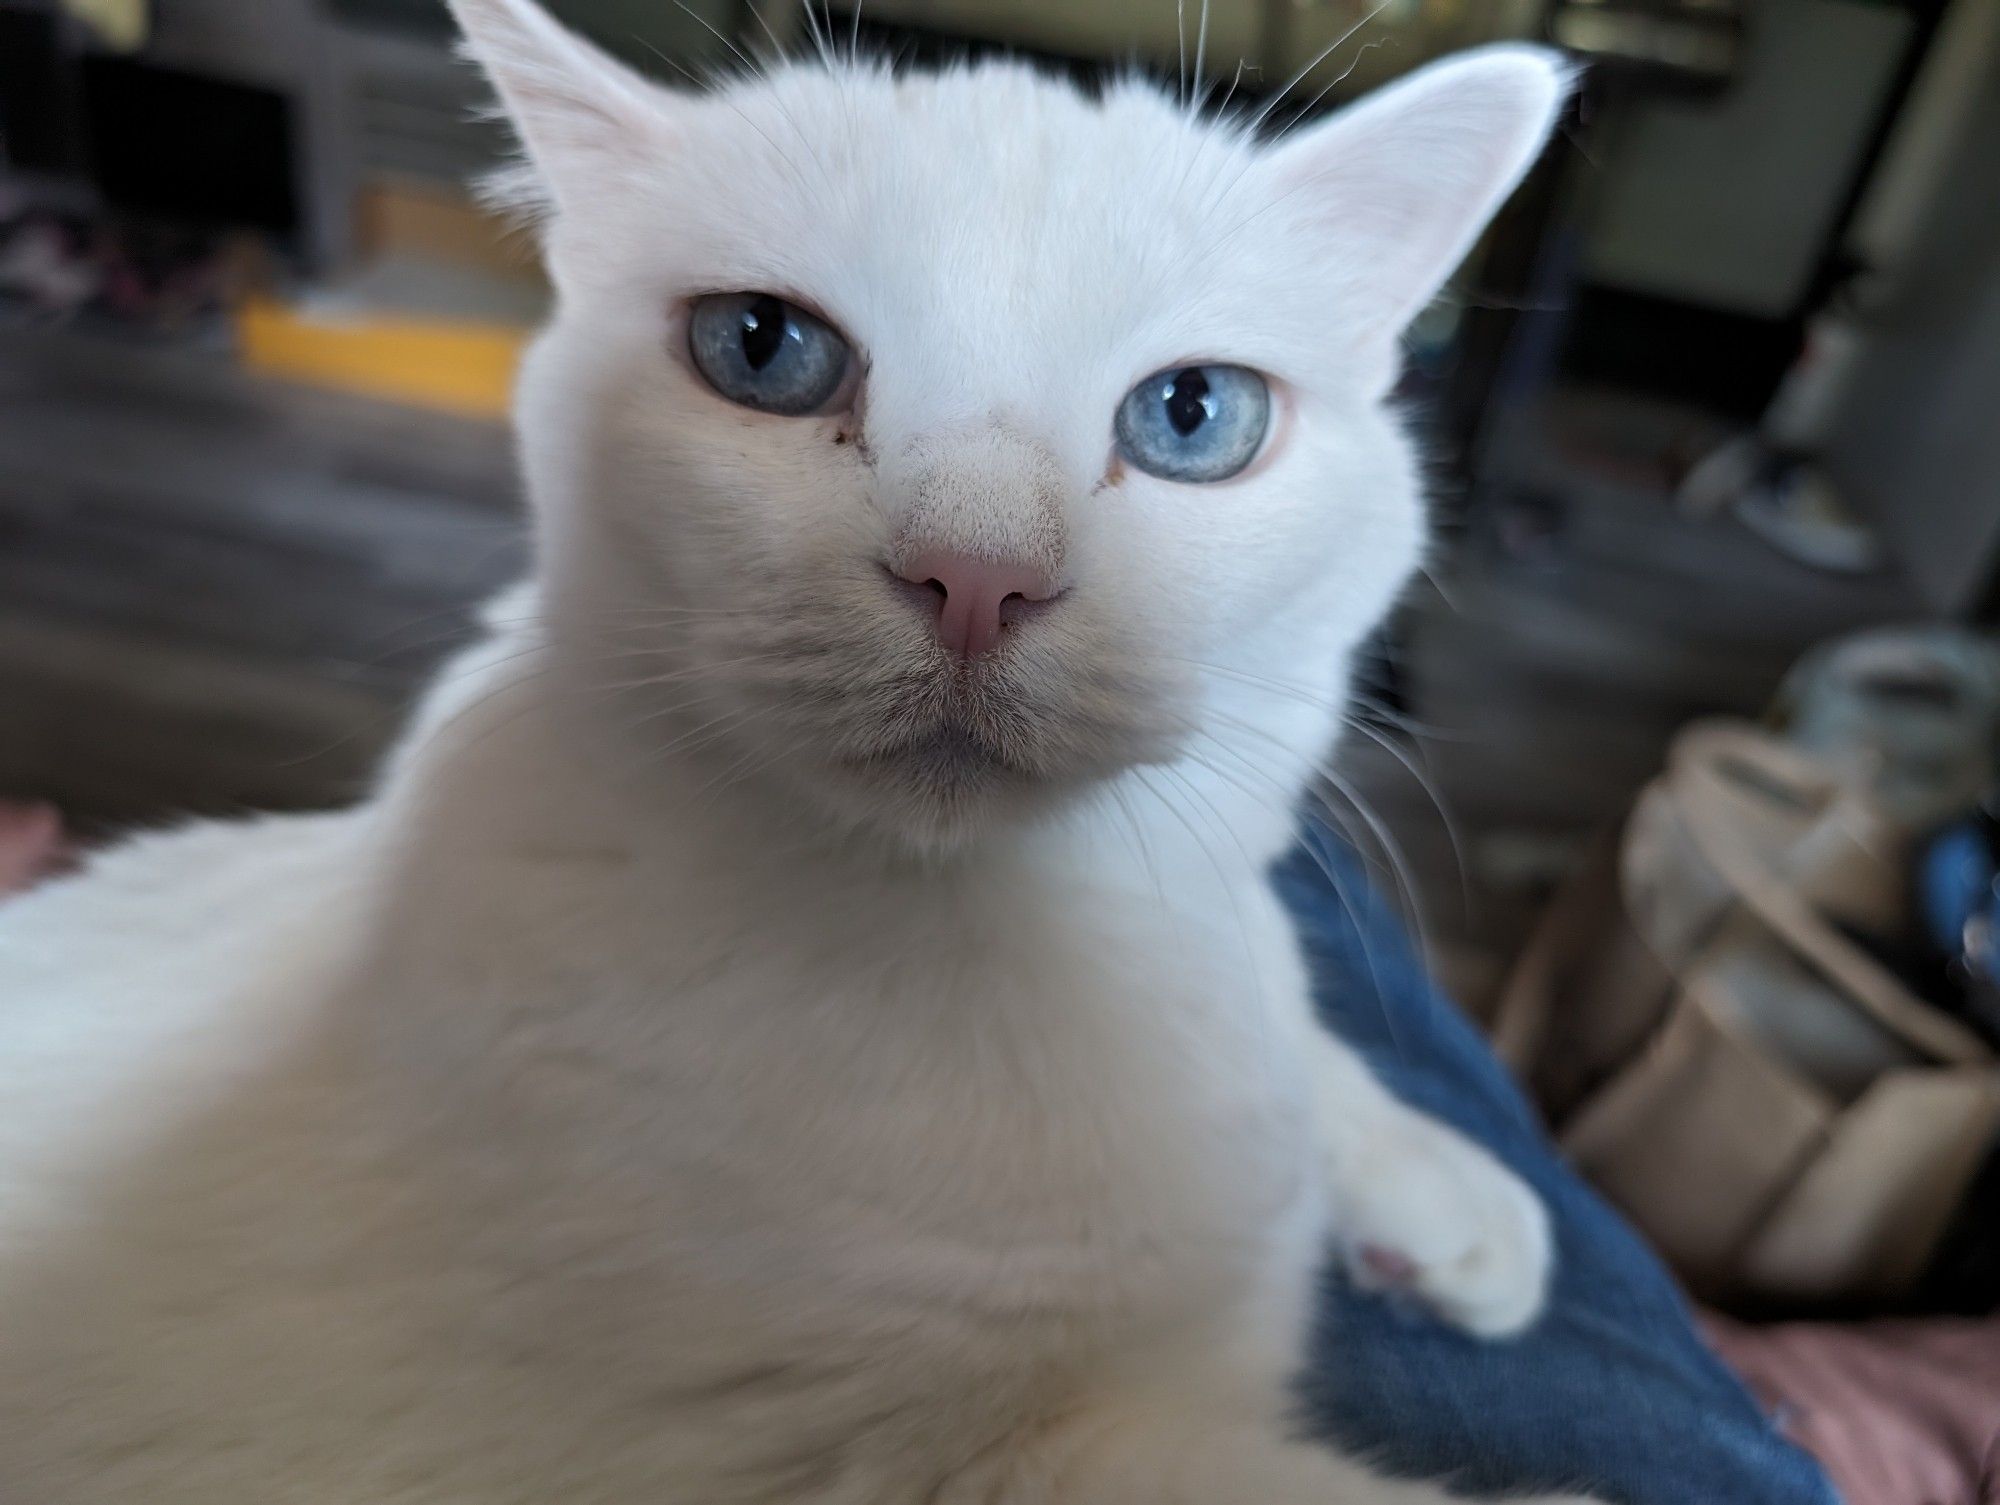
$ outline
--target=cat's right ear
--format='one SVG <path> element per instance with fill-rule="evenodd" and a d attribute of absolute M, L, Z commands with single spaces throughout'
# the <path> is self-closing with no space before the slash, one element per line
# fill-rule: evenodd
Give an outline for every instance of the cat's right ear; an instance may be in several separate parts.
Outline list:
<path fill-rule="evenodd" d="M 1385 386 L 1399 367 L 1394 341 L 1471 249 L 1477 235 L 1540 154 L 1572 85 L 1573 71 L 1560 54 L 1537 46 L 1500 43 L 1437 61 L 1278 142 L 1253 171 L 1264 175 L 1269 205 L 1284 217 L 1262 222 L 1265 230 L 1288 223 L 1308 251 L 1315 274 L 1363 356 L 1363 369 Z"/>
<path fill-rule="evenodd" d="M 505 186 L 505 197 L 532 202 L 538 197 L 559 210 L 618 191 L 665 141 L 673 96 L 558 24 L 533 0 L 448 0 L 449 8 L 463 31 L 466 50 L 489 76 L 532 164 L 536 187 Z"/>

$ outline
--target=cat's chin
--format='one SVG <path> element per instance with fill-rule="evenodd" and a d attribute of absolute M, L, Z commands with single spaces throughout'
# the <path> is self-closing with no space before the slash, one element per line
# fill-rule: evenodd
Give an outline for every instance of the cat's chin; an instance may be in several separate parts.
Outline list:
<path fill-rule="evenodd" d="M 843 834 L 868 837 L 901 852 L 943 857 L 976 845 L 983 840 L 1033 825 L 1057 814 L 1118 768 L 1054 761 L 1036 765 L 996 747 L 969 728 L 942 724 L 919 734 L 865 750 L 797 760 L 790 765 L 791 783 Z"/>
<path fill-rule="evenodd" d="M 923 792 L 934 791 L 948 796 L 1011 781 L 1036 782 L 1037 772 L 1014 764 L 1005 753 L 968 728 L 941 724 L 901 743 L 844 760 L 859 776 Z"/>
<path fill-rule="evenodd" d="M 901 849 L 934 855 L 962 850 L 987 836 L 1045 818 L 1069 803 L 1092 780 L 1076 773 L 1022 767 L 967 731 L 944 729 L 858 757 L 844 757 L 826 766 L 822 776 L 811 780 L 814 795 L 844 828 L 872 832 Z"/>

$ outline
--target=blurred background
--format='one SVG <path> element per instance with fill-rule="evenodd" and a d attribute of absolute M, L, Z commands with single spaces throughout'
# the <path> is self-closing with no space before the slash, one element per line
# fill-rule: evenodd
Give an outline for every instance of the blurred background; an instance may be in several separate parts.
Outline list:
<path fill-rule="evenodd" d="M 1432 462 L 1437 544 L 1427 570 L 1359 663 L 1352 728 L 1319 794 L 1452 993 L 1492 1030 L 1570 1155 L 1711 1306 L 1732 1312 L 1991 1313 L 2000 1307 L 2000 322 L 2000 0 L 1209 0 L 879 0 L 812 13 L 790 0 L 550 0 L 560 18 L 667 81 L 698 81 L 822 29 L 915 62 L 1002 48 L 1092 78 L 1131 65 L 1283 128 L 1453 49 L 1506 37 L 1553 41 L 1583 64 L 1583 84 L 1547 153 L 1410 339 L 1404 395 Z M 507 150 L 438 0 L 0 0 L 0 895 L 102 836 L 190 815 L 324 806 L 356 797 L 428 670 L 472 633 L 475 606 L 522 570 L 527 552 L 504 412 L 516 356 L 549 301 L 528 240 L 481 209 L 466 185 Z M 2000 1391 L 1991 1315 L 1942 1360 L 1929 1390 L 1899 1360 L 1887 1389 L 1983 1406 L 1953 1449 L 1990 1484 Z M 1864 1463 L 1889 1456 L 1832 1408 L 1816 1414 L 1780 1376 L 1765 1389 Z M 1760 1340 L 1714 1327 L 1748 1374 Z M 1854 1493 L 1858 1505 L 1916 1505 L 1915 1495 Z"/>
<path fill-rule="evenodd" d="M 1584 86 L 1554 146 L 1412 341 L 1408 388 L 1435 463 L 1439 549 L 1363 672 L 1362 710 L 1330 795 L 1471 1006 L 1484 1008 L 1550 890 L 1652 773 L 1673 730 L 1702 713 L 1760 714 L 1803 649 L 1870 623 L 1991 623 L 2000 612 L 2000 7 L 1991 0 L 1212 0 L 1205 18 L 1172 0 L 869 0 L 859 19 L 836 3 L 824 23 L 892 56 L 926 59 L 997 46 L 1091 72 L 1136 61 L 1171 82 L 1195 73 L 1234 109 L 1280 98 L 1274 121 L 1329 108 L 1442 52 L 1501 37 L 1551 39 L 1587 65 Z M 520 569 L 525 554 L 502 410 L 514 356 L 547 300 L 529 245 L 477 208 L 464 185 L 504 150 L 437 0 L 0 0 L 0 798 L 53 801 L 84 836 L 187 813 L 321 805 L 355 793 L 425 670 L 467 632 L 468 608 Z M 804 32 L 799 5 L 730 0 L 552 0 L 558 16 L 654 74 L 702 76 Z"/>

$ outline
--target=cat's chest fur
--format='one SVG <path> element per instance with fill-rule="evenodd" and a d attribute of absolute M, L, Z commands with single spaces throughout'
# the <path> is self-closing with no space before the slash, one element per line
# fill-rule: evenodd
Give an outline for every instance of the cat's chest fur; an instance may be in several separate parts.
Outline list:
<path fill-rule="evenodd" d="M 0 1453 L 35 1487 L 128 1457 L 135 1498 L 236 1503 L 305 1477 L 350 1490 L 358 1463 L 342 1437 L 375 1436 L 369 1467 L 464 1475 L 436 1499 L 512 1499 L 495 1478 L 569 1487 L 569 1437 L 590 1434 L 596 1458 L 634 1448 L 629 1480 L 705 1480 L 770 1466 L 773 1432 L 907 1458 L 912 1433 L 947 1460 L 1027 1420 L 1110 1356 L 1261 1303 L 1287 1344 L 1322 1229 L 1304 1061 L 1310 1021 L 1297 945 L 1262 874 L 1173 849 L 1172 835 L 1037 840 L 971 871 L 832 868 L 796 851 L 797 832 L 682 802 L 663 827 L 551 716 L 502 698 L 393 772 L 382 796 L 304 845 L 289 826 L 242 832 L 217 851 L 169 837 L 124 882 L 136 909 L 228 912 L 233 950 L 171 945 L 122 1007 L 188 1016 L 177 1064 L 106 1074 L 129 1103 L 179 1103 L 168 1123 L 135 1111 L 131 1152 L 69 1181 L 93 1189 L 30 1268 L 6 1271 L 15 1300 L 40 1315 L 0 1359 Z M 37 923 L 114 930 L 130 917 L 92 907 L 119 883 L 105 877 L 46 908 Z M 102 1115 L 82 1100 L 40 1119 L 52 1143 Z M 39 1376 L 94 1402 L 50 1426 Z M 283 889 L 258 882 L 283 851 L 299 855 Z M 109 1020 L 91 1046 L 124 1052 L 129 1029 Z M 492 1432 L 497 1417 L 561 1417 L 549 1427 Z M 225 1065 L 205 1064 L 206 1039 L 240 1041 Z M 272 1442 L 240 1471 L 246 1430 Z M 780 1480 L 742 1498 L 793 1498 Z"/>
<path fill-rule="evenodd" d="M 235 1502 L 305 1478 L 348 1490 L 370 1470 L 440 1470 L 439 1500 L 539 1498 L 572 1485 L 568 1448 L 585 1436 L 596 1460 L 631 1451 L 628 1482 L 749 1480 L 742 1498 L 793 1497 L 772 1450 L 868 1477 L 879 1445 L 903 1478 L 924 1478 L 910 1435 L 943 1467 L 1022 1423 L 1112 1355 L 1234 1310 L 1254 1290 L 1292 1310 L 1319 1222 L 1298 1041 L 1299 968 L 1274 900 L 1252 888 L 1226 920 L 1163 912 L 1112 883 L 1003 900 L 982 891 L 826 896 L 824 925 L 774 925 L 713 874 L 682 888 L 668 863 L 640 876 L 609 849 L 558 851 L 500 832 L 484 852 L 445 844 L 463 878 L 439 887 L 417 870 L 378 916 L 321 1029 L 113 1176 L 89 1240 L 29 1274 L 38 1319 L 0 1371 L 16 1403 L 41 1392 L 28 1369 L 99 1399 L 58 1426 L 6 1409 L 0 1427 L 25 1482 L 65 1478 L 78 1459 L 127 1454 L 136 1497 Z M 358 1427 L 376 1439 L 370 1460 L 332 1444 Z M 165 1420 L 161 1398 L 201 1397 L 201 1411 Z M 246 1427 L 272 1440 L 268 1457 L 236 1451 Z M 494 1419 L 524 1414 L 546 1424 L 494 1434 Z"/>
<path fill-rule="evenodd" d="M 758 878 L 719 881 L 703 856 L 630 872 L 613 859 L 524 857 L 491 888 L 525 905 L 513 914 L 452 905 L 422 918 L 419 1010 L 390 1005 L 389 1050 L 414 1052 L 425 1075 L 432 1150 L 495 1187 L 498 1214 L 597 1230 L 620 1204 L 635 1210 L 619 1241 L 636 1258 L 653 1243 L 665 1282 L 723 1300 L 734 1284 L 855 1309 L 952 1301 L 1001 1321 L 1032 1311 L 1069 1320 L 1159 1320 L 1243 1278 L 1282 1211 L 1307 1193 L 1310 1132 L 1299 1032 L 1306 1024 L 1302 977 L 1282 913 L 1261 884 L 1163 909 L 1158 886 L 1079 880 L 1043 855 L 984 880 L 905 874 L 870 892 L 791 894 Z M 398 997 L 394 944 L 377 996 Z M 564 896 L 558 913 L 529 897 L 541 885 Z M 463 923 L 468 945 L 440 944 Z"/>
<path fill-rule="evenodd" d="M 429 1111 L 438 1097 L 465 1120 L 469 1153 L 511 1140 L 514 1166 L 586 1186 L 622 1176 L 686 1189 L 659 1213 L 722 1238 L 744 1222 L 768 1245 L 795 1243 L 812 1279 L 823 1279 L 831 1248 L 858 1247 L 869 1270 L 886 1268 L 865 1245 L 900 1240 L 912 1251 L 962 1249 L 1033 1262 L 1095 1251 L 1131 1270 L 1144 1246 L 1181 1249 L 1196 1261 L 1249 1237 L 1300 1191 L 1308 1153 L 1305 974 L 1289 922 L 1261 872 L 1153 833 L 1144 847 L 1076 821 L 958 866 L 876 861 L 802 844 L 796 826 L 708 812 L 700 770 L 662 792 L 655 827 L 643 802 L 667 775 L 647 774 L 644 792 L 566 772 L 609 764 L 577 747 L 575 730 L 532 714 L 499 738 L 469 729 L 462 754 L 405 772 L 421 808 L 361 984 L 379 1048 Z M 534 807 L 497 818 L 494 786 L 543 790 Z"/>

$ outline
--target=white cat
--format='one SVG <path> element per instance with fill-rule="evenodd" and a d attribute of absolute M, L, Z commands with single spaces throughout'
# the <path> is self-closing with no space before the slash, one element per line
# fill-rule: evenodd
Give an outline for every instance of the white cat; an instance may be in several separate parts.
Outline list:
<path fill-rule="evenodd" d="M 1412 452 L 1385 402 L 1400 334 L 1540 147 L 1565 83 L 1548 54 L 1502 47 L 1447 62 L 1269 148 L 1126 83 L 1093 100 L 1011 64 L 909 78 L 862 66 L 792 67 L 697 98 L 655 88 L 566 35 L 526 0 L 453 0 L 541 174 L 560 312 L 526 363 L 518 419 L 541 545 L 535 581 L 495 610 L 492 638 L 444 674 L 371 799 L 347 813 L 195 828 L 136 840 L 0 915 L 0 1499 L 34 1505 L 899 1505 L 1411 1505 L 1445 1498 L 1296 1439 L 1288 1404 L 1314 1270 L 1330 1244 L 1480 1335 L 1513 1333 L 1536 1315 L 1550 1257 L 1545 1216 L 1526 1189 L 1476 1147 L 1396 1102 L 1311 1019 L 1300 953 L 1264 872 L 1292 837 L 1294 799 L 1335 732 L 1346 657 L 1413 568 L 1422 535 Z"/>

